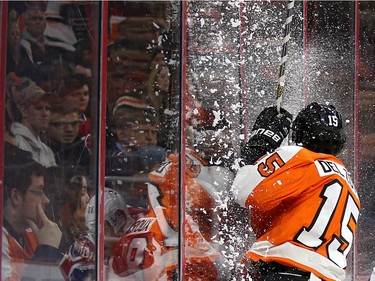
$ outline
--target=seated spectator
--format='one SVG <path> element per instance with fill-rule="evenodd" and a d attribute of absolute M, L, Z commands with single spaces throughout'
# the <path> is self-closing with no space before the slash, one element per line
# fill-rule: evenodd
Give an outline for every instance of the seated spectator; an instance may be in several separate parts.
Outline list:
<path fill-rule="evenodd" d="M 27 9 L 24 14 L 25 22 L 25 29 L 22 33 L 21 38 L 21 46 L 25 51 L 27 55 L 22 57 L 22 60 L 16 72 L 21 76 L 28 76 L 39 85 L 50 78 L 55 74 L 50 69 L 52 64 L 57 61 L 63 64 L 69 64 L 72 58 L 71 57 L 75 49 L 71 44 L 45 36 L 44 32 L 46 27 L 46 20 L 44 12 L 36 7 L 32 7 Z"/>
<path fill-rule="evenodd" d="M 58 99 L 52 104 L 49 124 L 45 134 L 45 141 L 54 153 L 57 165 L 64 167 L 83 167 L 87 173 L 89 172 L 90 158 L 90 152 L 85 139 L 81 139 L 79 136 L 79 129 L 81 121 L 79 117 L 80 113 L 76 108 L 66 105 Z"/>
<path fill-rule="evenodd" d="M 76 49 L 74 53 L 74 60 L 72 72 L 75 74 L 82 74 L 90 79 L 92 75 L 92 65 L 94 58 L 93 58 L 91 42 L 89 38 L 84 38 L 79 41 L 74 45 Z"/>
<path fill-rule="evenodd" d="M 62 198 L 62 203 L 60 211 L 61 229 L 63 232 L 62 240 L 60 248 L 65 253 L 73 242 L 77 239 L 82 236 L 86 233 L 87 229 L 85 222 L 85 213 L 88 203 L 90 199 L 88 192 L 89 185 L 88 187 L 89 182 L 88 178 L 84 175 L 77 174 L 72 177 L 68 176 L 67 188 L 64 191 Z"/>
<path fill-rule="evenodd" d="M 170 73 L 169 68 L 167 64 L 160 64 L 155 66 L 155 67 L 151 72 L 148 80 L 146 85 L 148 103 L 152 105 L 156 109 L 160 109 L 167 108 L 168 102 L 167 103 L 168 96 L 170 89 Z"/>
<path fill-rule="evenodd" d="M 113 111 L 113 121 L 115 128 L 115 133 L 117 137 L 117 141 L 114 146 L 107 151 L 106 164 L 106 174 L 112 175 L 130 176 L 139 173 L 146 173 L 152 170 L 158 164 L 162 162 L 166 159 L 166 153 L 165 149 L 157 145 L 157 121 L 154 110 L 145 104 L 143 100 L 128 96 L 124 96 L 118 99 Z"/>
<path fill-rule="evenodd" d="M 67 5 L 66 1 L 48 1 L 46 11 L 45 9 L 46 27 L 44 33 L 49 39 L 56 41 L 60 41 L 65 43 L 69 46 L 73 46 L 78 41 L 72 27 L 69 23 L 69 19 L 68 19 L 62 15 L 61 11 L 64 6 Z"/>
<path fill-rule="evenodd" d="M 22 115 L 21 120 L 16 120 L 12 125 L 12 132 L 15 137 L 15 144 L 21 149 L 31 152 L 34 160 L 46 167 L 56 166 L 54 154 L 50 147 L 47 146 L 41 139 L 42 132 L 47 129 L 49 123 L 50 113 L 50 106 L 49 95 L 36 85 L 30 79 L 26 82 L 25 82 L 21 91 L 21 97 L 19 102 L 20 110 Z"/>
<path fill-rule="evenodd" d="M 120 40 L 108 46 L 108 72 L 115 72 L 119 74 L 126 74 L 130 75 L 136 71 L 139 71 L 149 73 L 150 69 L 149 69 L 152 57 L 152 55 L 147 48 L 147 44 L 129 40 Z"/>
<path fill-rule="evenodd" d="M 38 86 L 42 88 L 45 91 L 51 93 L 58 94 L 60 91 L 62 87 L 63 83 L 71 74 L 71 72 L 69 66 L 65 64 L 61 64 L 61 62 L 59 61 L 52 61 L 49 67 L 49 71 L 54 74 L 48 77 L 48 79 L 45 79 L 41 82 L 40 82 Z"/>
<path fill-rule="evenodd" d="M 119 83 L 114 80 L 121 80 L 121 88 L 120 90 L 122 95 L 127 92 L 143 87 L 149 76 L 150 70 L 150 65 L 152 54 L 147 50 L 145 45 L 127 40 L 123 40 L 114 43 L 108 46 L 108 69 L 107 73 L 108 87 L 110 89 L 118 86 L 111 83 Z M 111 108 L 119 97 L 118 95 L 112 96 L 112 91 L 108 91 L 110 92 L 108 99 Z"/>
<path fill-rule="evenodd" d="M 159 65 L 166 64 L 167 62 L 168 51 L 166 50 L 161 46 L 157 46 L 151 51 L 152 56 L 150 64 L 150 68 L 151 70 L 155 69 L 155 67 Z"/>
<path fill-rule="evenodd" d="M 115 73 L 107 73 L 107 92 L 108 94 L 106 99 L 107 105 L 107 109 L 110 113 L 108 114 L 112 114 L 114 106 L 115 106 L 116 102 L 121 96 L 126 95 L 125 93 L 134 89 L 133 85 L 129 87 L 129 82 L 124 79 L 124 75 L 123 74 L 119 74 L 114 72 Z"/>
<path fill-rule="evenodd" d="M 8 25 L 14 24 L 18 24 L 18 22 L 19 14 L 15 6 L 11 4 L 8 4 Z"/>
<path fill-rule="evenodd" d="M 17 21 L 9 21 L 7 36 L 7 52 L 6 71 L 7 73 L 11 72 L 16 71 L 21 61 L 21 56 L 22 56 L 21 52 L 24 51 L 21 47 L 20 42 L 21 37 L 20 34 L 19 26 Z"/>
<path fill-rule="evenodd" d="M 15 72 L 11 72 L 7 74 L 6 81 L 6 91 L 5 112 L 9 117 L 13 121 L 21 120 L 21 115 L 19 103 L 22 96 L 21 91 L 24 86 L 28 83 L 34 83 L 29 78 L 23 77 L 18 77 Z"/>
<path fill-rule="evenodd" d="M 158 64 L 151 72 L 149 78 L 145 86 L 146 98 L 147 103 L 154 107 L 157 113 L 158 117 L 160 121 L 160 130 L 158 130 L 158 144 L 164 147 L 168 146 L 167 145 L 167 140 L 168 136 L 170 119 L 171 115 L 170 111 L 171 105 L 170 78 L 170 73 L 169 68 L 167 64 Z"/>
<path fill-rule="evenodd" d="M 81 74 L 67 76 L 62 85 L 58 96 L 62 98 L 62 103 L 68 107 L 74 107 L 78 110 L 81 123 L 80 124 L 78 136 L 85 137 L 91 133 L 91 120 L 88 116 L 90 97 L 90 80 L 85 76 Z"/>
<path fill-rule="evenodd" d="M 21 96 L 21 90 L 24 84 L 32 82 L 29 78 L 20 78 L 13 72 L 8 73 L 6 78 L 5 101 L 5 130 L 4 135 L 5 141 L 15 144 L 14 135 L 11 130 L 13 121 L 21 121 L 21 115 L 19 103 Z"/>
<path fill-rule="evenodd" d="M 57 266 L 63 256 L 58 249 L 61 238 L 61 231 L 58 226 L 47 217 L 44 211 L 45 206 L 49 203 L 49 199 L 45 194 L 44 171 L 44 167 L 32 159 L 30 153 L 20 150 L 14 146 L 6 143 L 4 161 L 4 187 L 3 192 L 4 196 L 3 209 L 2 272 L 1 280 L 8 281 L 20 280 L 24 278 L 27 280 L 61 280 L 61 273 L 54 271 L 53 263 Z M 37 270 L 31 268 L 33 264 L 39 264 L 48 263 L 48 266 L 39 266 Z"/>

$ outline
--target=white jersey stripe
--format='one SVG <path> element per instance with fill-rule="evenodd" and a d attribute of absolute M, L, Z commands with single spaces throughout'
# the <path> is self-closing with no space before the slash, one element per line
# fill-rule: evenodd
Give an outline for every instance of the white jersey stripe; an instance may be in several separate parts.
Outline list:
<path fill-rule="evenodd" d="M 292 243 L 287 242 L 276 246 L 271 243 L 267 241 L 261 241 L 254 243 L 249 251 L 258 255 L 269 258 L 273 257 L 277 258 L 281 258 L 291 260 L 299 264 L 302 264 L 334 280 L 345 280 L 345 271 L 341 269 L 335 264 L 331 261 L 323 256 L 317 253 L 292 244 Z"/>
<path fill-rule="evenodd" d="M 246 201 L 255 187 L 265 178 L 260 175 L 257 169 L 259 165 L 245 165 L 238 171 L 233 183 L 232 191 L 237 201 L 241 206 L 246 207 Z M 296 146 L 285 146 L 276 150 L 275 153 L 277 152 L 286 163 L 288 161 L 302 149 L 302 147 Z M 261 163 L 265 163 L 268 157 L 262 157 L 257 164 Z M 280 167 L 276 167 L 277 169 Z"/>

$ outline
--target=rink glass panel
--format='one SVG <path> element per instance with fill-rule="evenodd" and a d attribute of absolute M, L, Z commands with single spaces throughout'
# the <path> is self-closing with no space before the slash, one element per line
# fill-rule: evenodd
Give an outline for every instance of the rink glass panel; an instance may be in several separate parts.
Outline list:
<path fill-rule="evenodd" d="M 5 35 L 1 45 L 2 51 L 6 50 L 6 56 L 2 57 L 1 67 L 4 72 L 2 87 L 2 101 L 6 109 L 2 112 L 4 149 L 8 149 L 5 143 L 14 142 L 14 138 L 9 132 L 14 121 L 18 121 L 15 113 L 17 106 L 12 108 L 13 120 L 6 116 L 11 95 L 16 89 L 21 92 L 35 84 L 48 94 L 47 106 L 41 109 L 35 108 L 42 116 L 35 115 L 31 118 L 35 126 L 40 126 L 38 119 L 48 119 L 48 125 L 40 130 L 39 138 L 56 153 L 54 157 L 57 164 L 46 167 L 44 195 L 33 193 L 33 196 L 46 196 L 50 202 L 45 208 L 45 212 L 49 219 L 57 224 L 62 231 L 61 252 L 66 253 L 77 238 L 86 232 L 85 211 L 89 199 L 98 193 L 98 173 L 100 166 L 98 160 L 99 143 L 100 73 L 100 45 L 101 3 L 84 1 L 74 2 L 64 1 L 4 1 L 0 5 L 6 12 L 2 18 L 1 28 Z M 30 47 L 28 55 L 20 55 L 20 35 L 27 30 L 31 34 L 46 35 L 44 52 L 34 46 Z M 50 267 L 50 279 L 63 280 L 58 265 L 39 261 L 31 263 L 26 262 L 26 266 L 31 266 L 34 277 L 39 281 L 49 276 L 39 276 L 45 267 Z M 64 108 L 80 107 L 79 111 L 64 113 Z M 53 104 L 53 108 L 59 108 L 59 114 L 45 109 Z M 22 84 L 24 77 L 29 77 L 32 81 Z M 73 72 L 77 80 L 68 79 Z M 31 13 L 24 13 L 29 8 Z M 65 134 L 72 134 L 69 138 Z M 25 165 L 20 161 L 18 165 Z M 13 86 L 9 87 L 9 81 Z"/>
<path fill-rule="evenodd" d="M 155 204 L 168 205 L 168 222 L 174 221 L 173 230 L 178 240 L 179 219 L 178 203 L 180 174 L 179 170 L 180 132 L 180 32 L 181 17 L 180 3 L 173 1 L 110 1 L 108 7 L 107 71 L 105 75 L 107 82 L 106 122 L 107 128 L 106 142 L 105 185 L 120 192 L 126 202 L 130 216 L 127 220 L 135 222 L 139 217 L 154 217 Z M 114 253 L 118 260 L 116 269 L 105 267 L 108 280 L 114 280 L 118 274 L 127 279 L 147 280 L 157 278 L 155 267 L 160 258 L 160 239 L 154 242 L 153 237 L 158 235 L 150 234 L 149 229 L 140 232 L 138 227 L 134 227 L 126 238 L 122 239 Z M 162 182 L 151 180 L 149 174 L 152 170 L 163 171 L 164 163 L 170 154 L 176 154 L 175 171 L 173 177 L 169 178 L 175 196 L 169 200 L 168 195 L 162 193 Z M 105 248 L 113 248 L 114 243 L 104 238 Z M 150 189 L 161 195 L 148 199 Z M 178 254 L 178 243 L 169 248 Z M 160 231 L 156 221 L 152 227 L 152 231 Z M 145 112 L 150 115 L 145 118 L 141 116 Z M 149 263 L 150 256 L 156 263 Z M 147 254 L 149 248 L 151 255 Z"/>
<path fill-rule="evenodd" d="M 212 3 L 195 1 L 188 4 L 188 63 L 187 80 L 203 104 L 207 107 L 225 111 L 232 122 L 232 141 L 237 145 L 247 140 L 248 135 L 255 118 L 265 106 L 275 105 L 282 41 L 285 35 L 283 28 L 286 17 L 286 3 L 282 1 L 247 1 L 243 3 L 236 3 L 223 1 Z M 364 49 L 371 49 L 368 36 L 364 30 L 367 25 L 361 15 L 366 13 L 367 21 L 371 21 L 368 11 L 374 8 L 367 2 L 358 4 L 350 1 L 296 1 L 290 40 L 288 44 L 286 71 L 286 81 L 282 105 L 295 116 L 303 106 L 313 101 L 334 104 L 343 116 L 347 137 L 347 145 L 340 157 L 348 168 L 364 203 L 371 204 L 363 191 L 363 172 L 361 152 L 364 148 L 362 131 L 371 128 L 370 124 L 363 125 L 363 112 L 371 112 L 371 95 L 364 92 L 363 81 L 372 76 L 372 62 L 368 59 L 371 55 L 363 55 Z M 369 207 L 365 207 L 359 223 L 359 230 L 355 245 L 348 258 L 347 280 L 367 279 L 374 265 L 372 259 L 365 256 L 373 248 L 370 237 L 363 233 L 365 239 L 361 239 L 361 232 L 366 233 L 371 232 L 369 225 L 361 227 L 364 219 L 370 220 Z M 239 231 L 233 235 L 239 240 L 232 239 L 235 251 L 229 255 L 233 261 L 247 245 L 243 241 L 244 232 Z M 355 21 L 359 16 L 361 26 L 357 26 Z M 239 152 L 234 145 L 233 155 Z M 358 53 L 355 46 L 361 46 Z M 241 224 L 241 219 L 234 219 Z M 372 141 L 367 137 L 367 142 Z M 188 208 L 185 213 L 190 213 Z"/>
<path fill-rule="evenodd" d="M 170 78 L 167 102 L 163 106 L 171 113 L 162 126 L 158 126 L 160 141 L 168 154 L 177 152 L 181 156 L 186 157 L 186 138 L 187 122 L 178 120 L 180 116 L 189 116 L 188 95 L 194 95 L 204 108 L 224 112 L 231 125 L 232 158 L 238 156 L 239 148 L 247 139 L 254 120 L 260 111 L 266 106 L 275 104 L 275 99 L 286 9 L 284 1 L 267 2 L 247 1 L 240 3 L 232 1 L 206 2 L 193 1 L 181 6 L 180 2 L 112 1 L 108 4 L 85 2 L 67 5 L 61 10 L 67 24 L 71 26 L 77 39 L 90 37 L 92 55 L 89 115 L 92 121 L 90 145 L 92 159 L 88 171 L 90 197 L 99 191 L 98 183 L 104 180 L 106 186 L 120 191 L 133 212 L 148 212 L 147 191 L 148 173 L 123 174 L 125 167 L 131 168 L 119 159 L 99 159 L 99 152 L 105 150 L 107 155 L 116 141 L 116 133 L 112 126 L 113 109 L 119 97 L 141 87 L 148 80 L 147 69 L 153 57 L 152 50 L 162 46 L 165 63 L 169 66 Z M 370 1 L 360 1 L 357 10 L 353 1 L 296 1 L 286 69 L 286 82 L 282 106 L 295 115 L 304 105 L 312 101 L 333 103 L 342 112 L 348 136 L 347 147 L 340 157 L 351 172 L 357 185 L 362 207 L 355 246 L 350 254 L 347 280 L 367 280 L 375 264 L 373 257 L 374 242 L 373 171 L 375 163 L 374 146 L 374 109 L 375 103 L 374 68 L 374 4 Z M 49 174 L 45 192 L 52 202 L 45 210 L 52 221 L 59 223 L 62 195 L 67 186 L 65 171 L 56 169 Z M 235 244 L 236 250 L 228 254 L 230 259 L 238 261 L 238 257 L 251 243 L 253 236 L 241 236 L 246 226 L 239 224 L 231 234 L 239 237 Z M 107 73 L 98 70 L 104 65 L 99 62 L 101 41 L 97 31 L 100 25 L 108 30 L 108 38 L 103 38 L 107 47 Z M 101 79 L 107 79 L 106 98 L 106 118 L 100 118 L 99 110 L 103 97 L 99 93 Z M 99 22 L 101 5 L 107 5 L 108 23 Z M 122 40 L 133 43 L 128 51 L 124 48 L 113 48 L 113 44 Z M 114 168 L 105 171 L 105 179 L 97 179 L 98 170 L 107 166 L 109 160 Z M 179 211 L 186 215 L 191 211 L 185 208 L 187 196 L 180 197 Z M 1 8 L 11 9 L 16 2 L 1 3 Z M 189 255 L 184 247 L 179 247 L 181 258 Z M 101 137 L 107 138 L 105 148 L 98 145 Z M 8 23 L 2 19 L 2 32 L 7 32 Z M 175 183 L 187 183 L 182 173 Z M 104 239 L 104 247 L 112 247 L 111 240 Z M 355 19 L 359 15 L 360 29 L 356 30 Z M 106 127 L 106 133 L 99 133 L 100 124 Z M 355 44 L 360 44 L 359 54 L 355 54 Z M 120 50 L 111 59 L 109 53 L 114 50 Z M 186 72 L 181 72 L 181 62 L 186 64 Z M 239 218 L 235 216 L 227 220 L 229 224 Z M 183 166 L 189 159 L 180 158 Z M 180 263 L 180 268 L 183 273 L 187 269 Z M 188 19 L 184 26 L 180 18 Z M 149 42 L 146 47 L 138 42 Z M 106 269 L 108 279 L 113 279 Z M 1 48 L 8 48 L 4 41 Z M 187 191 L 181 185 L 178 190 Z M 2 67 L 7 63 L 3 57 Z M 219 232 L 223 233 L 223 229 L 214 229 Z M 7 95 L 3 92 L 3 102 Z M 140 163 L 132 162 L 135 167 Z"/>

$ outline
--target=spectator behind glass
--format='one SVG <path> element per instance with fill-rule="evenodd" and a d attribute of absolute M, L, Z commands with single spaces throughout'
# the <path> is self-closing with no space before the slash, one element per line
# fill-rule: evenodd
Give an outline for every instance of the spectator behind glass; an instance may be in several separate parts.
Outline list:
<path fill-rule="evenodd" d="M 167 62 L 167 51 L 165 50 L 160 46 L 161 47 L 155 47 L 152 53 L 152 56 L 150 64 L 150 68 L 151 70 L 155 68 L 157 65 L 166 64 Z"/>
<path fill-rule="evenodd" d="M 81 122 L 79 117 L 79 113 L 77 109 L 66 105 L 57 98 L 52 104 L 51 109 L 51 114 L 49 124 L 45 134 L 46 138 L 45 141 L 54 153 L 57 165 L 64 167 L 71 167 L 76 168 L 81 167 L 85 169 L 85 171 L 89 172 L 90 158 L 90 153 L 89 149 L 86 145 L 86 139 L 81 139 L 78 134 L 79 132 L 79 127 Z"/>
<path fill-rule="evenodd" d="M 12 6 L 10 3 L 8 6 L 8 23 L 9 25 L 17 23 L 18 25 L 18 14 L 17 10 L 13 7 Z"/>
<path fill-rule="evenodd" d="M 76 49 L 74 53 L 74 60 L 72 65 L 73 67 L 72 72 L 75 74 L 82 74 L 90 79 L 92 75 L 92 61 L 93 63 L 92 49 L 91 42 L 89 38 L 83 38 L 74 45 Z"/>
<path fill-rule="evenodd" d="M 163 162 L 166 158 L 166 153 L 165 149 L 157 145 L 157 119 L 155 115 L 155 111 L 141 100 L 130 96 L 124 96 L 118 99 L 113 111 L 113 120 L 115 133 L 117 137 L 117 141 L 114 146 L 107 151 L 106 168 L 107 175 L 115 175 L 130 176 L 139 173 L 146 173 L 152 170 L 156 164 Z"/>
<path fill-rule="evenodd" d="M 65 1 L 48 1 L 47 5 L 47 9 L 45 10 L 46 24 L 46 28 L 44 32 L 46 36 L 51 39 L 60 41 L 72 46 L 77 43 L 77 39 L 72 27 L 69 21 L 69 19 L 62 15 L 61 11 L 65 6 L 70 4 Z"/>
<path fill-rule="evenodd" d="M 49 93 L 48 96 L 42 89 L 37 86 L 30 80 L 29 80 L 23 84 L 23 88 L 21 91 L 21 97 L 19 102 L 20 106 L 20 110 L 22 115 L 21 122 L 14 122 L 12 125 L 12 132 L 15 137 L 15 144 L 21 149 L 31 152 L 34 160 L 46 167 L 56 166 L 55 158 L 53 152 L 41 139 L 42 132 L 47 129 L 49 123 L 50 113 Z"/>
<path fill-rule="evenodd" d="M 6 101 L 5 103 L 6 113 L 12 121 L 21 121 L 20 102 L 22 95 L 22 89 L 30 84 L 35 84 L 33 81 L 26 77 L 18 77 L 16 73 L 12 72 L 7 74 L 6 81 Z"/>
<path fill-rule="evenodd" d="M 63 82 L 59 94 L 62 100 L 65 106 L 70 107 L 74 107 L 78 110 L 81 123 L 80 126 L 78 135 L 81 137 L 85 137 L 90 134 L 91 130 L 91 120 L 89 116 L 90 86 L 90 80 L 85 76 L 81 74 L 76 74 L 67 77 Z"/>
<path fill-rule="evenodd" d="M 108 71 L 126 75 L 133 75 L 137 70 L 149 74 L 152 55 L 149 51 L 148 53 L 147 44 L 129 40 L 120 40 L 108 46 Z"/>
<path fill-rule="evenodd" d="M 120 96 L 127 92 L 130 92 L 136 89 L 142 88 L 148 79 L 150 71 L 150 63 L 153 55 L 147 50 L 147 46 L 144 44 L 127 40 L 121 40 L 109 45 L 108 46 L 108 68 L 107 75 L 109 94 L 107 99 L 109 108 L 112 109 L 115 103 Z"/>
<path fill-rule="evenodd" d="M 68 65 L 63 64 L 62 65 L 60 61 L 53 61 L 50 66 L 49 71 L 54 74 L 52 75 L 51 75 L 37 86 L 41 87 L 44 91 L 51 93 L 58 94 L 60 91 L 62 87 L 63 83 L 64 80 L 71 75 L 71 72 Z"/>
<path fill-rule="evenodd" d="M 12 124 L 15 121 L 21 121 L 21 114 L 19 106 L 19 102 L 21 95 L 21 91 L 22 87 L 25 82 L 29 83 L 28 78 L 21 78 L 17 76 L 14 72 L 7 73 L 6 82 L 6 86 L 5 93 L 6 91 L 5 106 L 5 130 L 4 135 L 5 141 L 15 144 L 14 135 L 11 130 Z"/>
<path fill-rule="evenodd" d="M 11 16 L 10 20 L 14 21 L 14 19 L 19 22 L 20 31 L 23 32 L 25 28 L 25 24 L 24 13 L 26 9 L 33 8 L 38 9 L 44 12 L 46 11 L 47 7 L 48 0 L 43 0 L 41 1 L 10 1 L 8 5 L 8 10 L 10 11 L 9 16 Z"/>
<path fill-rule="evenodd" d="M 44 211 L 46 205 L 50 203 L 45 194 L 44 171 L 44 167 L 32 159 L 29 153 L 18 149 L 18 148 L 9 144 L 5 144 L 4 155 L 4 188 L 3 192 L 4 196 L 3 211 L 2 270 L 2 276 L 1 280 L 8 281 L 15 281 L 19 280 L 23 277 L 29 280 L 56 280 L 61 279 L 60 273 L 55 271 L 51 263 L 58 264 L 62 257 L 62 255 L 58 249 L 61 238 L 61 232 L 56 223 L 49 220 Z M 38 270 L 28 268 L 28 263 L 38 264 L 42 264 L 46 261 L 49 266 L 38 266 Z"/>
<path fill-rule="evenodd" d="M 61 228 L 63 232 L 62 240 L 60 248 L 63 252 L 66 252 L 71 244 L 77 239 L 86 233 L 87 229 L 85 222 L 85 213 L 90 197 L 88 193 L 88 187 L 89 181 L 87 177 L 83 175 L 76 174 L 72 177 L 68 176 L 68 180 L 67 187 L 62 196 L 61 207 L 60 212 L 61 224 Z"/>
<path fill-rule="evenodd" d="M 168 95 L 170 88 L 170 73 L 169 68 L 167 64 L 161 64 L 155 66 L 155 67 L 150 74 L 149 78 L 146 85 L 147 91 L 147 95 L 148 103 L 154 107 L 155 109 L 159 109 L 166 108 Z"/>
<path fill-rule="evenodd" d="M 6 72 L 8 73 L 14 71 L 16 71 L 21 61 L 21 51 L 24 51 L 24 49 L 21 49 L 21 43 L 20 45 L 21 36 L 19 28 L 18 22 L 9 21 L 9 23 L 7 35 L 7 57 Z"/>
<path fill-rule="evenodd" d="M 146 102 L 155 108 L 157 114 L 160 121 L 160 127 L 157 138 L 159 146 L 167 147 L 169 128 L 171 113 L 170 109 L 171 105 L 170 86 L 170 73 L 169 68 L 167 64 L 159 64 L 151 71 L 150 75 L 145 87 L 146 97 Z"/>
<path fill-rule="evenodd" d="M 46 20 L 44 12 L 36 7 L 26 9 L 24 16 L 25 18 L 25 29 L 22 33 L 21 38 L 21 45 L 24 49 L 27 55 L 22 57 L 22 60 L 18 69 L 17 68 L 17 73 L 22 76 L 28 76 L 39 85 L 50 78 L 55 74 L 50 69 L 54 62 L 58 61 L 61 64 L 68 64 L 75 49 L 71 44 L 47 37 L 44 33 L 46 26 Z"/>

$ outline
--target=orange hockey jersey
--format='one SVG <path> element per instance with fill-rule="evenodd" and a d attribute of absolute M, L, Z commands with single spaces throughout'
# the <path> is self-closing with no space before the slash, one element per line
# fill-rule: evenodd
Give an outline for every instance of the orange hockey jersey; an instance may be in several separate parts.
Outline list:
<path fill-rule="evenodd" d="M 265 156 L 253 165 L 244 166 L 238 172 L 233 184 L 233 191 L 239 204 L 251 210 L 251 224 L 257 239 L 245 256 L 254 261 L 276 262 L 311 272 L 323 280 L 345 280 L 346 257 L 351 248 L 359 214 L 360 204 L 357 193 L 353 186 L 348 172 L 341 161 L 331 155 L 316 153 L 295 145 L 278 148 L 274 153 Z"/>
<path fill-rule="evenodd" d="M 24 235 L 25 246 L 24 248 L 9 234 L 7 230 L 3 226 L 2 241 L 2 280 L 7 281 L 16 281 L 20 280 L 24 273 L 25 260 L 31 260 L 34 254 L 37 247 L 37 241 L 35 236 L 30 230 L 25 232 Z"/>
<path fill-rule="evenodd" d="M 178 161 L 178 155 L 170 155 L 169 161 L 150 174 L 151 182 L 148 187 L 148 195 L 150 210 L 146 217 L 138 220 L 121 239 L 115 249 L 115 256 L 112 264 L 115 273 L 130 280 L 171 280 L 176 271 L 178 263 L 178 230 L 179 226 L 178 207 L 179 166 Z M 200 158 L 189 150 L 186 162 L 186 196 L 185 237 L 185 244 L 184 253 L 186 265 L 184 279 L 208 281 L 223 280 L 222 275 L 227 274 L 229 270 L 223 269 L 226 264 L 226 260 L 221 254 L 214 242 L 216 225 L 214 227 L 216 208 L 220 197 L 215 187 L 215 181 L 222 183 L 217 189 L 226 189 L 232 178 L 220 167 L 209 166 Z M 227 177 L 220 181 L 220 177 Z"/>

